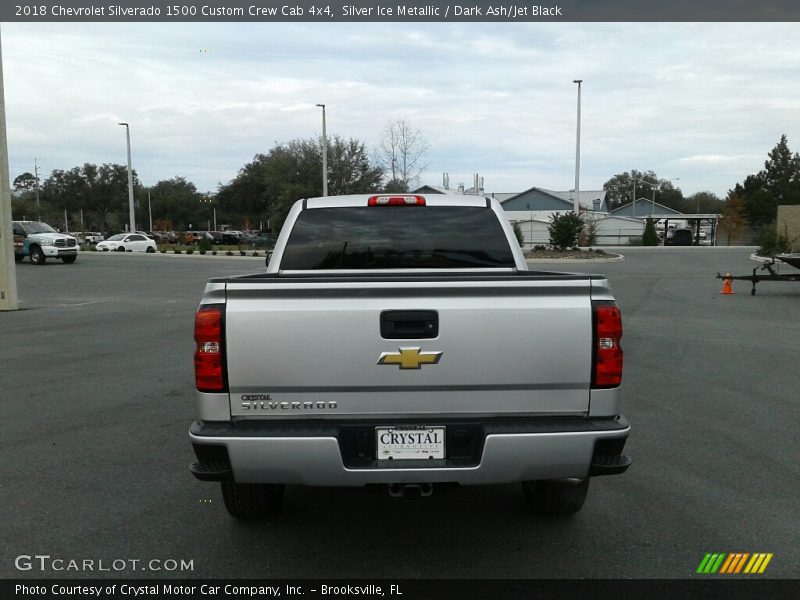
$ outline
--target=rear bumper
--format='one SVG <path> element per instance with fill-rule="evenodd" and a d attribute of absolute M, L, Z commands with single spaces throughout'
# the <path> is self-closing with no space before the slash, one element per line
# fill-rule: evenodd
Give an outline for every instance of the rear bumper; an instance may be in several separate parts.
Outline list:
<path fill-rule="evenodd" d="M 465 431 L 461 446 L 447 446 L 447 460 L 406 461 L 399 467 L 386 461 L 375 461 L 371 431 L 387 422 L 362 421 L 349 423 L 303 422 L 264 423 L 260 422 L 212 423 L 197 421 L 190 428 L 190 436 L 198 461 L 190 467 L 193 474 L 202 480 L 234 480 L 240 483 L 276 483 L 330 486 L 359 486 L 384 483 L 436 483 L 453 482 L 466 485 L 506 483 L 531 480 L 577 478 L 624 472 L 631 461 L 621 453 L 631 428 L 624 417 L 610 418 L 543 418 L 526 420 L 492 419 L 468 422 L 442 421 L 449 431 Z"/>

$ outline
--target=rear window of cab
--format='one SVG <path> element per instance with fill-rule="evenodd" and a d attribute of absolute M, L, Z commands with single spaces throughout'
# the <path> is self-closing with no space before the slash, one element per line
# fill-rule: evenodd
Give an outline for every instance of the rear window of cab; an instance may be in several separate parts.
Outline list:
<path fill-rule="evenodd" d="M 501 225 L 495 213 L 487 207 L 421 206 L 376 206 L 309 209 L 301 212 L 290 234 L 280 268 L 284 270 L 392 269 L 443 268 L 513 268 L 516 263 Z"/>

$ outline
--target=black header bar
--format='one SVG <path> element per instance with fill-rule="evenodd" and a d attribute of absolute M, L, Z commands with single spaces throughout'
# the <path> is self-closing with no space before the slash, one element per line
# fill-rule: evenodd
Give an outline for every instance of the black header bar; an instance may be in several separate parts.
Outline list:
<path fill-rule="evenodd" d="M 496 2 L 481 0 L 468 1 L 366 0 L 131 0 L 17 0 L 0 5 L 0 21 L 7 22 L 268 22 L 611 22 L 771 22 L 800 21 L 800 3 L 795 0 L 559 0 L 551 2 L 541 1 L 503 0 Z"/>

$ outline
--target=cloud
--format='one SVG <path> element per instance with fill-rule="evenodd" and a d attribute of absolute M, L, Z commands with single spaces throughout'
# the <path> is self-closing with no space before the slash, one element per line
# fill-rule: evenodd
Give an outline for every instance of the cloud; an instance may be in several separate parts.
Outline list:
<path fill-rule="evenodd" d="M 12 177 L 31 168 L 36 156 L 44 173 L 88 162 L 125 162 L 125 139 L 119 120 L 130 122 L 134 165 L 145 185 L 180 174 L 207 191 L 232 178 L 242 165 L 277 142 L 321 134 L 320 102 L 327 104 L 328 132 L 358 138 L 375 147 L 387 118 L 405 118 L 422 131 L 430 144 L 425 182 L 440 183 L 442 172 L 449 172 L 451 182 L 471 182 L 475 171 L 483 175 L 489 191 L 519 191 L 535 185 L 566 190 L 574 184 L 576 78 L 583 78 L 581 187 L 596 188 L 616 173 L 634 168 L 655 170 L 661 177 L 678 177 L 685 193 L 708 189 L 720 194 L 762 166 L 767 153 L 785 132 L 794 150 L 800 145 L 799 92 L 800 24 L 529 23 L 250 24 L 8 24 L 3 27 L 5 84 Z"/>

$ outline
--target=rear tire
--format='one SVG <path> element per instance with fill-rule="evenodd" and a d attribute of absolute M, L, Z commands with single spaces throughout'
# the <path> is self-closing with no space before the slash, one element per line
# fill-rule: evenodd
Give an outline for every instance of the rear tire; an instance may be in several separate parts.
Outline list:
<path fill-rule="evenodd" d="M 578 512 L 584 504 L 588 491 L 589 479 L 587 478 L 578 483 L 559 481 L 527 481 L 522 483 L 523 489 L 528 507 L 534 514 L 563 517 Z"/>
<path fill-rule="evenodd" d="M 71 264 L 75 262 L 77 258 L 77 256 L 64 256 L 63 258 L 62 256 L 62 261 L 67 264 Z"/>
<path fill-rule="evenodd" d="M 273 516 L 281 512 L 283 505 L 285 486 L 281 484 L 243 484 L 225 481 L 221 483 L 222 493 L 226 509 L 231 516 L 237 519 L 248 520 L 255 520 Z"/>
<path fill-rule="evenodd" d="M 16 254 L 14 255 L 15 263 L 18 263 L 22 261 L 24 257 L 24 255 L 20 254 Z"/>
<path fill-rule="evenodd" d="M 29 249 L 30 261 L 31 263 L 37 265 L 43 265 L 46 261 L 46 257 L 41 249 L 37 246 L 34 246 Z"/>
<path fill-rule="evenodd" d="M 146 253 L 155 253 L 156 251 L 156 249 L 150 246 L 148 246 L 146 250 Z"/>

